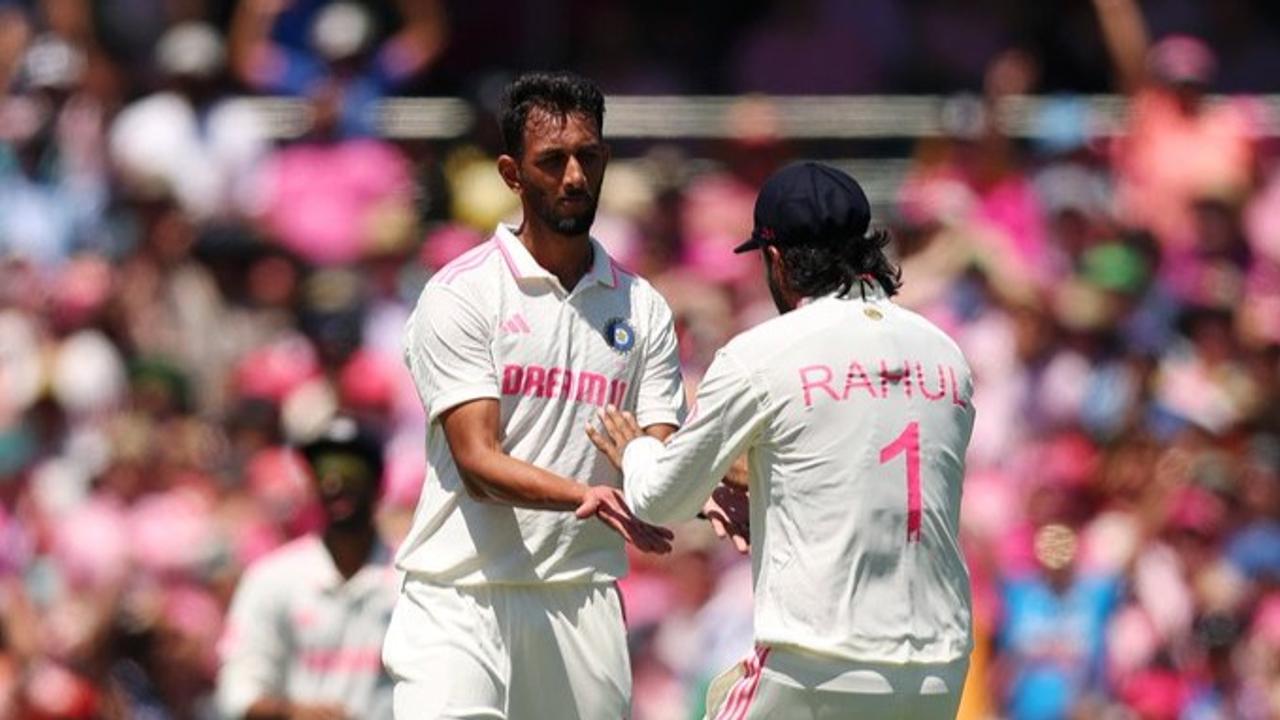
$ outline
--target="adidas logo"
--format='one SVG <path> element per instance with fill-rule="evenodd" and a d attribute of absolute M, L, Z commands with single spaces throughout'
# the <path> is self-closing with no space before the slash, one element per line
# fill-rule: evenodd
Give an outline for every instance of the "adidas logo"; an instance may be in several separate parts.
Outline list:
<path fill-rule="evenodd" d="M 522 314 L 518 313 L 511 317 L 500 326 L 504 332 L 512 334 L 530 334 L 532 331 Z"/>

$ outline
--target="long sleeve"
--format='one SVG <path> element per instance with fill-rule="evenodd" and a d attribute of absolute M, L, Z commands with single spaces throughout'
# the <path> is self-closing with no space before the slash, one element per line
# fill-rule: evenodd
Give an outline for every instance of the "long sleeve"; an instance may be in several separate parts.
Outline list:
<path fill-rule="evenodd" d="M 635 514 L 647 522 L 664 524 L 693 518 L 736 458 L 753 444 L 770 416 L 768 397 L 757 380 L 723 349 L 717 355 L 698 390 L 691 415 L 682 428 L 668 439 L 665 446 L 654 438 L 640 438 L 627 445 L 623 460 L 625 499 Z"/>

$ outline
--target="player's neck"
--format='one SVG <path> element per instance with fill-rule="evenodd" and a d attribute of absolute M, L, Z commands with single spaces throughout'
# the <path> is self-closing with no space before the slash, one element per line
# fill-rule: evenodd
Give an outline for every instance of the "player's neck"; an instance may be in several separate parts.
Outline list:
<path fill-rule="evenodd" d="M 373 550 L 377 536 L 376 529 L 371 526 L 348 527 L 330 526 L 324 530 L 322 539 L 337 569 L 344 579 L 350 579 L 366 564 Z"/>
<path fill-rule="evenodd" d="M 592 264 L 592 246 L 588 234 L 569 236 L 562 235 L 538 223 L 527 222 L 516 234 L 538 264 L 557 277 L 565 290 L 571 291 L 588 272 Z"/>

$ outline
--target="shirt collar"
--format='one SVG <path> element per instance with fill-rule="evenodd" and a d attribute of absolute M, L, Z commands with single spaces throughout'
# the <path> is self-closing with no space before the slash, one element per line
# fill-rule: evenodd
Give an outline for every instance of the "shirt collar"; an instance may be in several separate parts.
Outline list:
<path fill-rule="evenodd" d="M 369 556 L 359 570 L 349 578 L 344 579 L 320 535 L 313 535 L 313 550 L 318 556 L 317 566 L 318 570 L 317 582 L 322 589 L 332 591 L 345 585 L 354 586 L 361 582 L 361 578 L 371 572 L 380 573 L 390 567 L 392 556 L 390 549 L 380 538 L 376 538 L 370 552 Z"/>
<path fill-rule="evenodd" d="M 504 224 L 499 224 L 495 232 L 495 241 L 509 269 L 517 280 L 536 279 L 558 281 L 554 274 L 542 267 L 523 244 L 510 227 Z M 592 266 L 582 281 L 603 285 L 612 288 L 618 285 L 618 272 L 612 260 L 596 238 L 589 238 L 593 251 Z M 565 288 L 567 292 L 574 288 Z"/>

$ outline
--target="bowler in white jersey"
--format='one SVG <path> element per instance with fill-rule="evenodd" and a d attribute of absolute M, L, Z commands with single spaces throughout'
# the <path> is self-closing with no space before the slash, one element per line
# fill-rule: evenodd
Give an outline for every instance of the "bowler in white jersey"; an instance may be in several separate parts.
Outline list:
<path fill-rule="evenodd" d="M 882 253 L 889 239 L 882 233 L 868 233 L 870 206 L 856 181 L 832 167 L 807 162 L 784 168 L 766 182 L 756 202 L 754 236 L 737 250 L 762 249 L 771 291 L 782 315 L 736 337 L 719 352 L 701 384 L 688 422 L 666 442 L 641 437 L 631 415 L 611 409 L 603 414 L 603 430 L 587 429 L 596 445 L 624 469 L 627 502 L 640 518 L 658 524 L 693 518 L 739 454 L 748 452 L 756 653 L 713 683 L 708 696 L 709 719 L 954 718 L 959 703 L 971 648 L 970 580 L 957 538 L 966 451 L 974 419 L 971 372 L 958 346 L 932 323 L 890 301 L 900 283 L 899 272 Z"/>
<path fill-rule="evenodd" d="M 675 430 L 685 411 L 672 314 L 651 285 L 619 268 L 589 234 L 609 153 L 600 136 L 605 101 L 597 87 L 576 75 L 531 74 L 509 86 L 502 121 L 507 151 L 498 161 L 498 172 L 521 199 L 524 215 L 519 228 L 499 226 L 490 240 L 441 269 L 426 286 L 406 328 L 405 357 L 427 412 L 428 473 L 412 526 L 395 560 L 407 576 L 384 643 L 383 659 L 395 681 L 394 702 L 397 719 L 502 718 L 509 720 L 617 719 L 629 716 L 631 677 L 620 597 L 615 582 L 627 569 L 623 541 L 649 552 L 669 552 L 671 532 L 637 520 L 623 502 L 620 473 L 596 451 L 580 429 L 606 403 L 631 410 L 643 431 L 663 439 Z"/>

